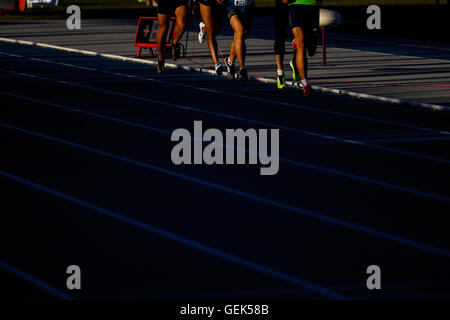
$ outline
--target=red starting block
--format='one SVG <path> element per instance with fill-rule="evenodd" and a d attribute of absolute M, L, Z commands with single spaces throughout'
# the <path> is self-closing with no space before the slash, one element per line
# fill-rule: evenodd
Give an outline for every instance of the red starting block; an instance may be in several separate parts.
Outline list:
<path fill-rule="evenodd" d="M 150 57 L 154 57 L 155 55 L 152 48 L 157 48 L 156 36 L 159 28 L 157 17 L 140 17 L 138 23 L 137 29 L 134 42 L 134 45 L 138 47 L 137 57 L 140 57 L 142 48 L 149 48 Z M 172 16 L 169 20 L 168 32 L 165 41 L 165 46 L 170 47 L 171 45 L 175 29 L 176 18 Z"/>

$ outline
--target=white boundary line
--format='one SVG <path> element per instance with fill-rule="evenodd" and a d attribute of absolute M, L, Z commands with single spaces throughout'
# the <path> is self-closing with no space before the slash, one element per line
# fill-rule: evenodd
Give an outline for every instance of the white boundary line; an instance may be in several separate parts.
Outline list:
<path fill-rule="evenodd" d="M 394 104 L 405 104 L 417 107 L 429 108 L 436 111 L 450 111 L 450 107 L 426 103 L 418 101 L 385 97 L 349 91 L 340 89 L 336 89 L 319 86 L 311 86 L 312 89 L 331 94 L 352 96 L 352 97 L 389 103 Z M 102 53 L 72 48 L 36 42 L 12 39 L 0 37 L 0 41 L 17 44 L 34 46 L 75 53 L 92 56 L 98 56 L 110 59 L 119 60 L 127 62 L 132 62 L 151 65 L 157 65 L 156 61 L 145 60 L 138 58 L 127 57 L 118 55 Z M 215 71 L 203 68 L 171 63 L 166 63 L 166 67 L 175 69 L 179 69 L 194 72 L 206 73 L 215 75 Z M 276 83 L 276 80 L 268 78 L 251 76 L 249 80 L 265 83 Z M 298 83 L 291 81 L 286 81 L 286 85 L 292 87 L 298 87 Z"/>

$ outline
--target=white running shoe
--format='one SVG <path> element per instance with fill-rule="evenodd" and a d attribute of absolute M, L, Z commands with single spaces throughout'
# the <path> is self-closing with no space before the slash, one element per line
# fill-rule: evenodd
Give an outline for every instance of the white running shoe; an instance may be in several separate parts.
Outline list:
<path fill-rule="evenodd" d="M 207 27 L 206 26 L 202 20 L 199 24 L 200 31 L 199 31 L 198 35 L 198 39 L 200 43 L 201 44 L 202 44 L 206 41 L 207 33 L 205 32 L 203 32 L 203 28 Z"/>

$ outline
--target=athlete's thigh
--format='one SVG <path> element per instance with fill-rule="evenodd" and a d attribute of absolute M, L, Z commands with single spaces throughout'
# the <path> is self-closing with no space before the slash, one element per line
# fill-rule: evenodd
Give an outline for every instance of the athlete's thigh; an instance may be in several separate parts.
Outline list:
<path fill-rule="evenodd" d="M 187 5 L 182 4 L 184 5 L 177 6 L 175 10 L 175 15 L 177 19 L 177 23 L 183 24 L 186 22 L 187 18 L 187 10 L 188 12 Z"/>
<path fill-rule="evenodd" d="M 200 2 L 200 11 L 201 17 L 203 21 L 207 27 L 212 27 L 214 26 L 214 22 L 213 9 L 211 6 L 204 4 L 201 0 Z M 210 30 L 207 30 L 207 32 L 210 32 Z"/>
<path fill-rule="evenodd" d="M 168 16 L 169 18 L 168 14 L 162 13 L 158 13 L 158 24 L 161 29 L 161 27 L 163 28 L 167 26 L 168 22 Z"/>
<path fill-rule="evenodd" d="M 237 11 L 236 12 L 228 13 L 230 24 L 234 32 L 240 32 L 244 33 L 245 29 L 240 16 Z"/>
<path fill-rule="evenodd" d="M 287 35 L 287 31 L 289 24 L 289 9 L 287 5 L 282 5 L 281 0 L 277 0 L 275 9 L 274 14 L 274 26 L 276 39 L 280 39 L 284 42 Z"/>

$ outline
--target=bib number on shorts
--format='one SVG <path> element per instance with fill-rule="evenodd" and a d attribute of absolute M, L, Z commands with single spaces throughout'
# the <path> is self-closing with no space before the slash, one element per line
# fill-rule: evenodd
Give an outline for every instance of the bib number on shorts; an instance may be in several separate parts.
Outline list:
<path fill-rule="evenodd" d="M 250 5 L 253 0 L 234 0 L 234 5 L 237 7 L 246 7 L 246 6 Z"/>

